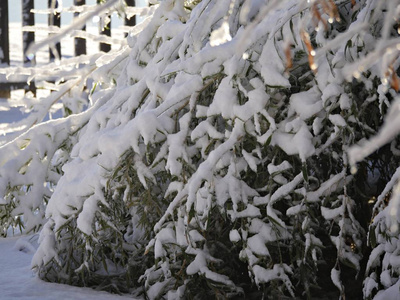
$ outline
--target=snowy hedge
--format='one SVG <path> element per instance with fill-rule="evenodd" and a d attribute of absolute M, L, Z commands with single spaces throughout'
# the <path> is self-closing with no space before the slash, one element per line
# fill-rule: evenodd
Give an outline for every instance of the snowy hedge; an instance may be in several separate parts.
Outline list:
<path fill-rule="evenodd" d="M 398 159 L 397 134 L 400 130 L 397 68 L 400 48 L 397 27 L 400 11 L 400 1 L 349 0 L 281 1 L 255 1 L 208 0 L 198 1 L 166 0 L 152 6 L 150 17 L 128 37 L 128 45 L 116 54 L 96 58 L 97 69 L 93 77 L 98 83 L 86 110 L 63 118 L 39 124 L 0 148 L 0 173 L 1 217 L 4 234 L 10 226 L 21 225 L 28 231 L 41 229 L 40 244 L 32 263 L 41 278 L 50 281 L 97 287 L 148 298 L 227 298 L 239 296 L 250 298 L 313 297 L 372 298 L 398 283 L 400 268 Z"/>

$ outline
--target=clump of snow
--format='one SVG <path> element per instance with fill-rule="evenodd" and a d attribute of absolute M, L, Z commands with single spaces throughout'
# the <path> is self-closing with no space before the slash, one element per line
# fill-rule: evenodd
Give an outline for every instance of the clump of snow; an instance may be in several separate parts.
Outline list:
<path fill-rule="evenodd" d="M 229 25 L 227 21 L 225 21 L 221 24 L 220 28 L 217 29 L 212 32 L 210 38 L 210 45 L 213 46 L 217 46 L 225 43 L 229 41 L 231 41 L 232 38 L 229 31 Z"/>
<path fill-rule="evenodd" d="M 313 136 L 312 135 L 305 124 L 301 124 L 296 133 L 292 134 L 293 133 L 280 132 L 278 131 L 273 134 L 272 141 L 272 145 L 277 145 L 282 149 L 289 155 L 299 155 L 302 161 L 304 161 L 315 153 L 315 148 L 312 141 Z"/>
<path fill-rule="evenodd" d="M 289 81 L 283 74 L 285 68 L 279 55 L 277 52 L 277 49 L 274 43 L 274 39 L 269 39 L 265 45 L 261 54 L 260 60 L 261 66 L 262 64 L 261 74 L 266 84 L 272 86 L 289 87 L 290 85 Z"/>
<path fill-rule="evenodd" d="M 302 120 L 306 120 L 313 116 L 317 114 L 321 111 L 323 107 L 323 103 L 322 103 L 320 94 L 316 90 L 311 89 L 311 90 L 305 92 L 297 93 L 292 95 L 290 101 L 290 109 L 294 111 Z"/>

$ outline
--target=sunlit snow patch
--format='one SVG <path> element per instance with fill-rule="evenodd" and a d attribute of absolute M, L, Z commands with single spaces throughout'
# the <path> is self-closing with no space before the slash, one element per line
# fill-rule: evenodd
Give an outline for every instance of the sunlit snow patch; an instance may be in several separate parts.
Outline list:
<path fill-rule="evenodd" d="M 220 28 L 217 29 L 212 32 L 210 38 L 210 45 L 214 47 L 225 43 L 229 41 L 231 41 L 232 38 L 229 31 L 229 25 L 227 21 L 225 21 L 221 24 Z"/>

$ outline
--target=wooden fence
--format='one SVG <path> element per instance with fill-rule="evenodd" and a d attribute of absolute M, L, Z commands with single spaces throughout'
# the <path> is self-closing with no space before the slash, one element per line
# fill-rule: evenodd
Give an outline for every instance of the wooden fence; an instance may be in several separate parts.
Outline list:
<path fill-rule="evenodd" d="M 10 53 L 9 20 L 8 16 L 9 2 L 18 0 L 0 0 L 0 63 L 3 67 L 10 65 Z M 25 82 L 12 82 L 0 80 L 0 97 L 6 97 L 10 94 L 10 90 L 21 89 L 35 91 L 34 83 L 28 84 Z M 34 15 L 32 11 L 34 8 L 34 0 L 20 0 L 21 1 L 22 26 L 34 26 L 35 24 Z M 35 33 L 24 31 L 23 34 L 23 60 L 25 64 L 33 64 L 36 62 L 28 59 L 26 51 L 31 43 L 35 41 Z M 86 54 L 86 40 L 81 38 L 74 38 L 74 51 L 76 55 Z M 48 21 L 48 25 L 59 27 L 61 27 L 61 16 L 59 12 L 55 14 L 49 14 Z M 57 43 L 54 47 L 49 47 L 49 57 L 50 61 L 55 59 L 55 57 L 61 57 L 61 44 Z M 111 36 L 111 24 L 106 28 L 99 28 L 99 33 Z M 101 51 L 107 52 L 111 50 L 111 44 L 100 43 L 99 47 Z M 48 8 L 58 8 L 58 0 L 48 0 Z M 125 24 L 129 26 L 136 25 L 135 17 L 125 20 Z M 85 5 L 86 1 L 84 0 L 74 0 L 74 5 L 78 6 Z M 135 6 L 135 0 L 124 0 L 128 6 Z M 77 17 L 80 13 L 75 13 L 73 17 Z M 101 0 L 97 0 L 98 4 Z M 85 27 L 81 29 L 85 31 Z"/>

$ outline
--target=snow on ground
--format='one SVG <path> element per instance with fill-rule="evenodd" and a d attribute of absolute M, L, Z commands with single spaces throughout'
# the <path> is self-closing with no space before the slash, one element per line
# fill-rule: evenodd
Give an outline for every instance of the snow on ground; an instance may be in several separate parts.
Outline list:
<path fill-rule="evenodd" d="M 17 107 L 10 107 L 8 101 L 7 103 L 7 99 L 1 98 L 0 99 L 0 124 L 3 123 L 10 123 L 15 122 L 20 120 L 24 117 L 19 108 Z"/>
<path fill-rule="evenodd" d="M 118 299 L 127 299 L 129 296 L 121 296 L 95 290 L 88 288 L 82 288 L 59 284 L 45 282 L 36 277 L 30 267 L 32 257 L 36 248 L 37 239 L 37 235 L 31 235 L 29 236 L 0 238 L 0 299 L 8 300 L 11 299 L 47 300 L 62 299 L 83 299 L 88 300 L 92 299 L 100 300 L 105 299 L 109 300 Z"/>

